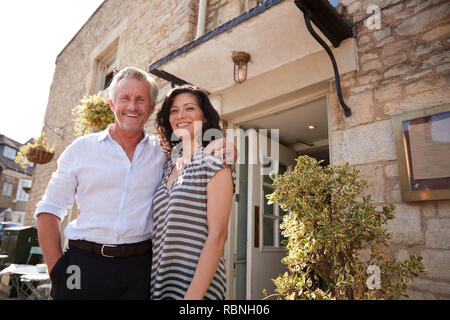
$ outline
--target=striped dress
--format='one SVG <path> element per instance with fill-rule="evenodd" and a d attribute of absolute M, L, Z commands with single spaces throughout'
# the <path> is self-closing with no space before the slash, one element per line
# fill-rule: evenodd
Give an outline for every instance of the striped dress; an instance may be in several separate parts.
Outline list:
<path fill-rule="evenodd" d="M 225 167 L 225 164 L 211 156 L 204 156 L 202 148 L 196 152 L 172 185 L 169 191 L 165 185 L 174 165 L 174 161 L 168 159 L 165 165 L 162 181 L 155 193 L 153 201 L 153 255 L 151 279 L 151 295 L 153 300 L 166 299 L 183 299 L 195 273 L 199 258 L 208 235 L 207 212 L 207 184 L 217 171 Z M 226 285 L 226 277 L 224 261 L 222 256 L 212 281 L 203 299 L 214 300 L 225 299 Z M 233 183 L 235 182 L 235 171 L 233 165 Z"/>

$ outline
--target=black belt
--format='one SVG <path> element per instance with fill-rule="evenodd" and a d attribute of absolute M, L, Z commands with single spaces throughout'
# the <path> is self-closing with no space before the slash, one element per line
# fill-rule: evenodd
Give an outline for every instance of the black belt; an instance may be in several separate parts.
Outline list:
<path fill-rule="evenodd" d="M 100 244 L 83 240 L 69 240 L 69 247 L 75 247 L 82 250 L 101 255 L 105 257 L 114 258 L 127 257 L 135 255 L 140 255 L 145 254 L 151 252 L 152 248 L 152 244 L 151 240 L 147 240 L 142 242 L 130 244 L 111 245 L 109 244 Z"/>

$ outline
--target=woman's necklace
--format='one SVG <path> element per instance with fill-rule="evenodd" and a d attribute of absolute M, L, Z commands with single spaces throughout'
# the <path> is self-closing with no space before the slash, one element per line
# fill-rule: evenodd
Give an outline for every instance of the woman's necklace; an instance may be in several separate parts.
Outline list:
<path fill-rule="evenodd" d="M 175 166 L 178 172 L 181 172 L 187 164 L 191 161 L 192 157 L 200 148 L 200 146 L 194 148 L 194 152 L 189 156 L 184 156 L 183 150 L 178 157 L 175 162 Z"/>

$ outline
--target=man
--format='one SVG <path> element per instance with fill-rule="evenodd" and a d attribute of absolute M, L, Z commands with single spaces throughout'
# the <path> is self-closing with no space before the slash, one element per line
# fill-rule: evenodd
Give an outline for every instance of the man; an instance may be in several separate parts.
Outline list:
<path fill-rule="evenodd" d="M 154 80 L 144 71 L 129 67 L 116 74 L 110 86 L 110 106 L 115 115 L 115 122 L 104 131 L 79 138 L 66 148 L 58 160 L 58 169 L 53 174 L 42 201 L 38 203 L 35 213 L 37 219 L 39 240 L 48 268 L 52 282 L 52 299 L 148 299 L 150 295 L 152 208 L 153 195 L 161 180 L 163 167 L 166 157 L 160 148 L 156 137 L 147 135 L 144 130 L 144 126 L 155 107 L 158 89 Z M 80 213 L 77 219 L 68 224 L 64 231 L 69 243 L 69 249 L 63 254 L 61 246 L 61 222 L 73 204 L 76 199 Z M 221 147 L 225 140 L 211 142 L 206 151 L 221 156 L 224 152 Z M 226 147 L 232 148 L 229 142 Z"/>

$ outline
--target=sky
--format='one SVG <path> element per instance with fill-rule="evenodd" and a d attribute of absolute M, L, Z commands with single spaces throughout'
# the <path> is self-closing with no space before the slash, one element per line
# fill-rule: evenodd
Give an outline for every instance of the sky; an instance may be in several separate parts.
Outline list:
<path fill-rule="evenodd" d="M 25 0 L 15 1 L 0 1 L 0 97 L 0 133 L 20 143 L 24 143 L 33 137 L 37 138 L 41 133 L 57 56 L 104 0 Z"/>

